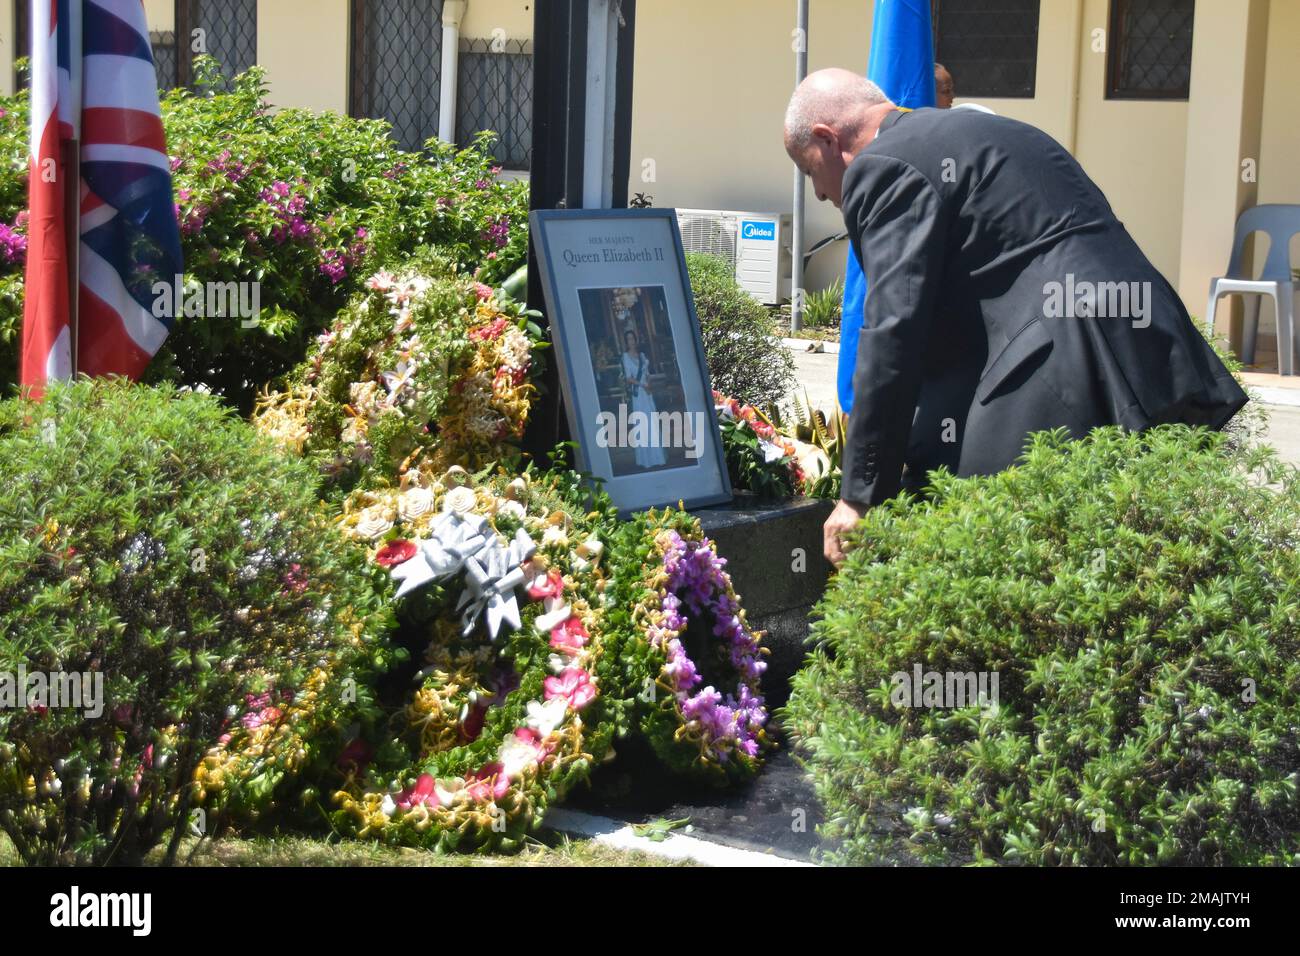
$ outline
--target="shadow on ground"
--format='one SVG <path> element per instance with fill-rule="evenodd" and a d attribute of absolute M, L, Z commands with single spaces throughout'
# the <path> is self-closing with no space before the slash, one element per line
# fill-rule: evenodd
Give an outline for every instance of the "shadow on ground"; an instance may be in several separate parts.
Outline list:
<path fill-rule="evenodd" d="M 743 785 L 721 789 L 668 774 L 644 742 L 636 738 L 620 742 L 618 760 L 594 773 L 591 788 L 571 793 L 565 806 L 637 824 L 658 819 L 691 819 L 691 836 L 724 845 L 806 861 L 812 860 L 814 850 L 823 846 L 816 829 L 822 818 L 813 790 L 792 756 L 779 726 L 772 729 L 779 745 L 755 780 Z"/>

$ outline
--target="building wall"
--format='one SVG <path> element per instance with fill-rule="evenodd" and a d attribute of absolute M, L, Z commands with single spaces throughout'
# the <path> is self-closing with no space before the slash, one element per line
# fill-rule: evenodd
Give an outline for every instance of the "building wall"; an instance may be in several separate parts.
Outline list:
<path fill-rule="evenodd" d="M 262 0 L 258 5 L 258 61 L 267 71 L 270 101 L 278 107 L 300 107 L 346 113 L 348 108 L 349 0 Z"/>
<path fill-rule="evenodd" d="M 173 30 L 175 23 L 175 0 L 143 0 L 146 13 L 146 20 L 151 30 L 160 31 Z"/>
<path fill-rule="evenodd" d="M 14 92 L 14 63 L 16 46 L 15 35 L 15 0 L 0 0 L 0 94 L 9 95 Z"/>
<path fill-rule="evenodd" d="M 736 4 L 693 0 L 656 0 L 638 4 L 630 192 L 650 194 L 656 207 L 701 207 L 763 212 L 788 212 L 792 209 L 793 169 L 782 146 L 782 120 L 794 80 L 793 36 L 794 5 L 786 0 L 747 0 L 741 17 Z M 870 38 L 870 5 L 860 0 L 821 0 L 811 5 L 808 51 L 810 71 L 838 64 L 865 70 Z M 809 191 L 806 221 L 808 245 L 844 230 L 842 218 L 830 203 L 818 203 Z M 848 247 L 842 242 L 817 254 L 810 266 L 806 284 L 813 289 L 842 274 Z"/>
<path fill-rule="evenodd" d="M 1300 3 L 1295 0 L 1272 0 L 1269 11 L 1259 175 L 1259 202 L 1300 204 L 1300 119 L 1297 98 L 1300 93 Z M 1300 265 L 1300 249 L 1294 260 Z"/>
<path fill-rule="evenodd" d="M 531 39 L 533 31 L 533 3 L 522 0 L 469 0 L 462 25 L 462 37 L 488 39 L 498 36 L 511 40 Z M 504 35 L 496 34 L 498 30 L 504 31 Z"/>

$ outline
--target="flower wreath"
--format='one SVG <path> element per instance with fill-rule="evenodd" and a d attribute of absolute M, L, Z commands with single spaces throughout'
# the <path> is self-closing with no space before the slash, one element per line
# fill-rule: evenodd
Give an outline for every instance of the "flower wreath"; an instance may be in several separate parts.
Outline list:
<path fill-rule="evenodd" d="M 762 751 L 769 745 L 765 730 L 768 716 L 759 687 L 766 665 L 762 634 L 749 628 L 725 565 L 695 519 L 683 512 L 647 512 L 633 518 L 622 530 L 619 567 L 614 569 L 614 608 L 610 615 L 632 632 L 623 651 L 628 692 L 636 695 L 641 728 L 659 757 L 674 770 L 701 774 L 720 782 L 748 778 L 760 768 Z M 706 674 L 717 678 L 705 686 Z"/>
<path fill-rule="evenodd" d="M 602 524 L 580 506 L 579 478 L 564 472 L 476 479 L 455 467 L 439 480 L 429 480 L 429 468 L 407 474 L 400 490 L 357 494 L 345 505 L 344 531 L 369 543 L 375 562 L 390 567 L 403 595 L 414 591 L 430 612 L 430 642 L 413 696 L 392 718 L 378 747 L 359 736 L 345 749 L 339 765 L 346 778 L 336 794 L 335 826 L 358 837 L 445 850 L 513 850 L 540 824 L 545 808 L 608 756 L 624 707 L 616 692 L 622 685 L 617 652 L 605 640 Z"/>
<path fill-rule="evenodd" d="M 784 434 L 772 419 L 754 407 L 714 391 L 713 397 L 730 478 L 734 488 L 755 493 L 763 497 L 775 498 L 795 496 L 826 497 L 838 492 L 838 482 L 832 483 L 832 462 L 823 449 Z"/>
<path fill-rule="evenodd" d="M 542 331 L 531 314 L 502 293 L 453 273 L 432 255 L 414 260 L 398 273 L 378 272 L 367 280 L 365 293 L 346 308 L 318 341 L 310 357 L 291 374 L 285 390 L 260 396 L 253 420 L 258 429 L 296 452 L 316 459 L 332 488 L 391 486 L 411 455 L 425 454 L 442 470 L 455 463 L 474 467 L 510 457 L 510 445 L 522 436 L 531 409 Z"/>

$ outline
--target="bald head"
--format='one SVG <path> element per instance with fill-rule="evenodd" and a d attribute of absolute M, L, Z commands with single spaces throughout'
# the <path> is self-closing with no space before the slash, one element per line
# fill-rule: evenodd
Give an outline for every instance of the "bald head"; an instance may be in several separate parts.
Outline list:
<path fill-rule="evenodd" d="M 863 76 L 843 68 L 828 68 L 811 73 L 798 87 L 790 100 L 785 119 L 785 144 L 788 152 L 802 151 L 811 144 L 816 126 L 823 125 L 835 130 L 842 140 L 855 140 L 861 131 L 867 110 L 871 107 L 890 102 L 880 87 Z"/>
<path fill-rule="evenodd" d="M 811 73 L 798 87 L 792 97 L 785 117 L 784 136 L 786 150 L 801 172 L 811 179 L 818 199 L 840 206 L 842 195 L 842 182 L 848 162 L 871 141 L 884 116 L 894 107 L 877 84 L 849 70 L 830 68 Z"/>

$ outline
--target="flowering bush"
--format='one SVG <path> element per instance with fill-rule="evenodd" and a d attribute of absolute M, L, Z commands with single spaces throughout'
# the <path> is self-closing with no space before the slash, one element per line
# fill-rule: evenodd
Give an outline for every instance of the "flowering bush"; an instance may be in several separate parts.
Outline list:
<path fill-rule="evenodd" d="M 312 340 L 380 265 L 403 258 L 421 246 L 438 245 L 458 267 L 490 285 L 502 281 L 526 258 L 527 185 L 500 178 L 483 144 L 464 150 L 436 142 L 419 155 L 398 150 L 385 123 L 295 109 L 272 111 L 266 102 L 263 71 L 256 67 L 239 77 L 227 93 L 209 57 L 196 62 L 199 92 L 181 89 L 168 92 L 162 102 L 188 281 L 203 283 L 258 283 L 261 313 L 255 318 L 215 314 L 191 304 L 151 368 L 152 377 L 205 385 L 248 412 L 258 388 L 300 363 Z M 27 148 L 25 93 L 0 103 L 0 188 L 0 348 L 17 334 L 16 313 L 5 311 L 7 255 L 18 250 L 4 230 L 23 232 L 16 220 L 26 201 Z M 0 385 L 14 381 L 15 365 L 8 361 L 0 370 Z M 174 276 L 151 277 L 171 285 Z"/>
<path fill-rule="evenodd" d="M 0 393 L 5 384 L 16 377 L 23 305 L 23 272 L 26 260 L 27 200 L 27 180 L 29 161 L 29 119 L 27 96 L 22 95 L 0 97 Z"/>
<path fill-rule="evenodd" d="M 772 323 L 766 309 L 737 283 L 733 268 L 720 257 L 699 253 L 687 253 L 686 262 L 712 387 L 745 403 L 771 409 L 781 402 L 793 387 L 795 366 L 792 354 L 773 333 Z"/>
<path fill-rule="evenodd" d="M 8 701 L 0 710 L 0 825 L 27 862 L 137 863 L 170 829 L 178 838 L 195 798 L 192 780 L 208 748 L 238 723 L 278 735 L 306 698 L 318 701 L 323 723 L 355 720 L 341 682 L 348 676 L 368 687 L 367 668 L 385 666 L 390 618 L 373 571 L 320 513 L 312 469 L 279 453 L 210 397 L 111 381 L 52 387 L 42 404 L 11 399 L 0 408 L 0 673 L 80 675 L 82 706 L 58 706 L 51 700 Z M 309 745 L 282 750 L 230 786 L 232 798 L 253 800 L 313 758 Z M 340 662 L 333 673 L 318 674 L 321 659 Z"/>
<path fill-rule="evenodd" d="M 367 280 L 366 289 L 319 339 L 309 358 L 290 375 L 286 389 L 261 397 L 254 419 L 259 429 L 316 462 L 334 488 L 393 485 L 402 467 L 416 457 L 425 457 L 438 470 L 455 464 L 475 468 L 513 456 L 511 443 L 521 438 L 530 410 L 542 331 L 532 314 L 486 286 L 453 274 L 447 261 L 426 252 L 395 273 L 379 272 Z"/>
<path fill-rule="evenodd" d="M 615 552 L 613 595 L 610 604 L 611 628 L 627 631 L 623 653 L 624 679 L 629 693 L 636 695 L 640 726 L 657 754 L 671 769 L 700 775 L 718 782 L 744 779 L 758 770 L 765 745 L 767 714 L 760 692 L 761 676 L 766 667 L 761 633 L 750 629 L 722 560 L 701 532 L 697 521 L 684 512 L 650 512 L 635 516 L 622 527 Z"/>
<path fill-rule="evenodd" d="M 1033 436 L 1022 464 L 996 476 L 962 479 L 936 472 L 928 500 L 894 500 L 870 511 L 813 627 L 818 647 L 795 680 L 787 725 L 802 747 L 842 863 L 897 859 L 900 844 L 934 862 L 1003 861 L 1035 865 L 1300 863 L 1300 812 L 1296 797 L 1300 695 L 1300 479 L 1267 451 L 1231 448 L 1227 436 L 1167 426 L 1138 436 L 1101 428 L 1079 443 L 1048 432 Z M 981 673 L 996 692 L 983 704 L 966 689 Z"/>
<path fill-rule="evenodd" d="M 395 708 L 392 719 L 369 738 L 360 734 L 339 762 L 344 779 L 336 794 L 335 827 L 360 837 L 447 850 L 515 849 L 540 822 L 544 810 L 611 753 L 613 737 L 626 732 L 629 708 L 622 696 L 621 658 L 617 641 L 605 624 L 605 537 L 615 514 L 606 502 L 588 513 L 579 477 L 563 471 L 473 477 L 457 467 L 438 477 L 428 466 L 407 471 L 399 488 L 355 493 L 345 505 L 342 528 L 404 584 L 399 593 L 415 590 L 421 600 L 429 641 L 415 693 Z"/>

